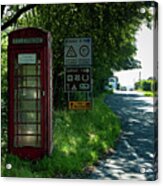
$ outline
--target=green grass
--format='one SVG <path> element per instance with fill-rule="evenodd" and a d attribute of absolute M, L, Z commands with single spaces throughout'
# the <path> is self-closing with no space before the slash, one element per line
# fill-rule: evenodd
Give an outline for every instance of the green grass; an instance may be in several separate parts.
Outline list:
<path fill-rule="evenodd" d="M 155 91 L 144 91 L 139 89 L 138 91 L 143 93 L 145 95 L 143 96 L 149 97 L 153 97 L 157 96 L 157 92 Z"/>
<path fill-rule="evenodd" d="M 144 95 L 145 96 L 149 97 L 153 97 L 157 96 L 157 93 L 152 91 L 143 91 Z"/>
<path fill-rule="evenodd" d="M 103 91 L 107 94 L 113 94 L 115 92 L 112 90 L 105 90 Z"/>
<path fill-rule="evenodd" d="M 112 111 L 103 103 L 104 95 L 99 96 L 101 97 L 94 99 L 94 105 L 93 110 L 87 111 L 58 111 L 54 113 L 54 149 L 52 154 L 50 157 L 46 156 L 42 159 L 37 161 L 22 160 L 15 156 L 7 154 L 3 154 L 2 159 L 2 176 L 33 177 L 59 177 L 63 178 L 80 177 L 84 175 L 84 171 L 86 167 L 91 166 L 106 152 L 107 152 L 109 148 L 113 148 L 118 137 L 120 132 L 120 121 Z M 12 163 L 12 169 L 8 170 L 5 167 L 6 163 Z"/>

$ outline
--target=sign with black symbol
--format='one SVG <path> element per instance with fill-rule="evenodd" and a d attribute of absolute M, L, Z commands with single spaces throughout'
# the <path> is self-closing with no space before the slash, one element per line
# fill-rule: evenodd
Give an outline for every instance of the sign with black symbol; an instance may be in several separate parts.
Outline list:
<path fill-rule="evenodd" d="M 66 57 L 70 58 L 68 57 L 72 58 L 71 57 L 73 58 L 78 56 L 77 55 L 73 47 L 71 46 L 70 46 L 67 52 Z"/>
<path fill-rule="evenodd" d="M 65 71 L 64 79 L 65 77 L 64 82 L 64 88 L 65 92 L 69 92 L 84 91 L 90 92 L 92 90 L 91 81 L 91 68 L 89 67 L 85 67 L 75 68 L 67 67 L 66 69 L 65 67 L 64 73 Z"/>
<path fill-rule="evenodd" d="M 88 66 L 92 64 L 92 42 L 91 38 L 66 38 L 64 41 L 64 65 L 67 66 Z"/>

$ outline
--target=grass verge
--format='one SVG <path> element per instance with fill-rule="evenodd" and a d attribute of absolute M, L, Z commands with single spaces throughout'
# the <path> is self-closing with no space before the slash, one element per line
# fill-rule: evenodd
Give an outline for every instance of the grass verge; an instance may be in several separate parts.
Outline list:
<path fill-rule="evenodd" d="M 144 96 L 149 97 L 153 97 L 157 96 L 157 92 L 149 91 L 143 91 L 144 95 Z"/>
<path fill-rule="evenodd" d="M 73 178 L 73 177 L 78 178 L 84 173 L 85 167 L 93 165 L 99 158 L 102 154 L 106 152 L 109 148 L 113 148 L 116 140 L 119 135 L 120 131 L 120 121 L 116 116 L 104 103 L 104 94 L 99 97 L 94 99 L 94 105 L 93 110 L 87 111 L 58 111 L 54 113 L 54 149 L 52 154 L 50 157 L 46 156 L 43 159 L 35 161 L 23 160 L 15 156 L 4 153 L 2 156 L 2 176 L 19 177 L 38 177 Z M 8 170 L 4 167 L 8 163 L 12 164 L 12 169 Z"/>
<path fill-rule="evenodd" d="M 145 95 L 143 96 L 149 97 L 153 97 L 157 96 L 157 91 L 148 91 L 138 90 L 138 91 L 143 93 Z"/>

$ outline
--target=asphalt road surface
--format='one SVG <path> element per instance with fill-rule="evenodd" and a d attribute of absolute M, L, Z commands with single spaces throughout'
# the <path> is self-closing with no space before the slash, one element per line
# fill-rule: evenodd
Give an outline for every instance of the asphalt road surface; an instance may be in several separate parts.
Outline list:
<path fill-rule="evenodd" d="M 105 103 L 117 114 L 121 121 L 122 127 L 122 132 L 119 140 L 116 145 L 114 153 L 103 160 L 99 160 L 98 165 L 94 169 L 90 177 L 92 179 L 101 179 L 120 180 L 118 179 L 127 180 L 154 180 L 156 176 L 155 172 L 157 166 L 154 162 L 154 157 L 157 156 L 155 151 L 157 140 L 155 140 L 155 131 L 157 130 L 157 126 L 155 121 L 156 115 L 154 111 L 156 107 L 156 100 L 151 97 L 146 97 L 136 92 L 125 92 L 119 91 L 112 95 L 108 95 L 105 99 Z"/>

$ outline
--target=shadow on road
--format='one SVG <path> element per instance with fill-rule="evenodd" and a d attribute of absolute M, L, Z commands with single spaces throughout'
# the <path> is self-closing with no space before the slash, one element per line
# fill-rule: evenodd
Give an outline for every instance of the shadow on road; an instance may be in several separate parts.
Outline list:
<path fill-rule="evenodd" d="M 112 95 L 108 95 L 105 99 L 105 103 L 118 115 L 121 120 L 122 126 L 122 133 L 116 148 L 114 154 L 105 160 L 101 160 L 92 175 L 92 178 L 99 179 L 115 179 L 113 180 L 122 179 L 126 179 L 149 180 L 155 180 L 155 171 L 154 161 L 155 153 L 156 149 L 155 149 L 157 141 L 153 140 L 156 138 L 155 133 L 157 130 L 155 119 L 154 107 L 153 98 L 146 97 L 136 94 L 114 94 Z"/>

